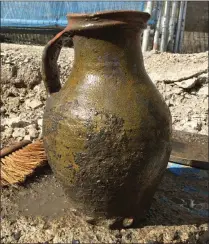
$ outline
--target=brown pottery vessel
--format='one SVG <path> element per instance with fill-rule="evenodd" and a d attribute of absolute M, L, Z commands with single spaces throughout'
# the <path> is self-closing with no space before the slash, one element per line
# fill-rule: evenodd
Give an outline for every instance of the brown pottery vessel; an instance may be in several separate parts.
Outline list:
<path fill-rule="evenodd" d="M 42 71 L 45 84 L 49 96 L 47 101 L 43 119 L 43 139 L 49 163 L 56 176 L 62 183 L 75 207 L 87 215 L 104 217 L 143 218 L 150 206 L 154 194 L 166 169 L 171 150 L 171 117 L 170 112 L 163 99 L 145 71 L 141 49 L 141 35 L 150 16 L 148 13 L 133 11 L 109 11 L 93 14 L 68 14 L 69 25 L 45 46 L 42 59 Z M 61 89 L 58 71 L 57 61 L 62 45 L 72 38 L 73 39 L 75 54 L 74 65 L 69 78 Z"/>

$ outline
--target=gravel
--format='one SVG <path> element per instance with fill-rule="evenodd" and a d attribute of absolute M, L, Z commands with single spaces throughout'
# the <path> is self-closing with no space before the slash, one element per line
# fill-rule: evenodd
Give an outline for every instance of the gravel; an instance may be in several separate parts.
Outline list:
<path fill-rule="evenodd" d="M 70 243 L 78 238 L 82 243 L 135 243 L 205 243 L 209 238 L 207 234 L 207 224 L 189 224 L 181 225 L 175 224 L 171 226 L 167 225 L 150 225 L 143 228 L 123 230 L 109 230 L 105 225 L 95 226 L 87 223 L 83 217 L 72 212 L 68 219 L 53 219 L 50 223 L 41 218 L 28 218 L 21 214 L 13 220 L 2 216 L 1 243 Z M 42 119 L 46 98 L 46 92 L 42 81 L 40 69 L 43 47 L 11 44 L 1 44 L 1 84 L 2 94 L 0 102 L 1 106 L 1 146 L 5 146 L 14 141 L 25 139 L 33 140 L 37 138 L 41 138 L 42 128 Z M 208 52 L 193 54 L 180 54 L 160 53 L 151 51 L 144 54 L 145 67 L 151 79 L 163 96 L 171 111 L 174 129 L 208 135 L 208 77 L 207 73 L 208 63 Z M 63 48 L 59 57 L 60 76 L 62 84 L 64 84 L 69 74 L 73 64 L 74 54 L 73 49 L 67 48 Z M 3 194 L 3 202 L 8 208 L 15 209 L 16 203 L 12 203 L 10 197 L 7 197 L 14 189 L 7 188 Z"/>

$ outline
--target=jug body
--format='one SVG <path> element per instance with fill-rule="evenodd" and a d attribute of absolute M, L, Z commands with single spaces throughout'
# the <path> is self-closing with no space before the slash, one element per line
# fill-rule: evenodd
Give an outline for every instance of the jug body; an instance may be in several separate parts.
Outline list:
<path fill-rule="evenodd" d="M 137 29 L 134 25 L 125 23 L 120 24 L 111 24 L 90 29 L 85 26 L 83 31 L 73 35 L 75 53 L 74 66 L 65 85 L 61 89 L 58 84 L 48 90 L 53 91 L 47 100 L 43 121 L 43 139 L 49 163 L 56 176 L 62 183 L 67 193 L 70 197 L 76 208 L 89 215 L 95 216 L 116 217 L 144 216 L 151 203 L 153 196 L 167 166 L 171 150 L 170 136 L 171 132 L 171 117 L 170 112 L 162 97 L 151 81 L 145 70 L 141 51 L 140 40 L 141 29 Z M 57 84 L 57 76 L 50 82 Z"/>

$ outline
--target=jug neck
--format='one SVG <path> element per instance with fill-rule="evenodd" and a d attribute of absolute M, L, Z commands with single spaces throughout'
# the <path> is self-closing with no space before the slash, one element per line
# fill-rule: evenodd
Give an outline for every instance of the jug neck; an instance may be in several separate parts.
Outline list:
<path fill-rule="evenodd" d="M 75 54 L 74 62 L 75 66 L 78 66 L 84 68 L 88 68 L 88 70 L 103 69 L 107 72 L 108 68 L 113 69 L 119 67 L 123 68 L 125 72 L 127 70 L 135 73 L 141 70 L 144 70 L 143 56 L 141 50 L 141 30 L 137 30 L 133 28 L 128 28 L 112 27 L 98 30 L 89 30 L 79 35 L 74 36 L 73 38 Z"/>

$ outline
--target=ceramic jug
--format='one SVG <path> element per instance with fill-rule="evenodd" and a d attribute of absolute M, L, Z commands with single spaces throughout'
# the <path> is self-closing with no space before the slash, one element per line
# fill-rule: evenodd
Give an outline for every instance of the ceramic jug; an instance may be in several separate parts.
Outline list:
<path fill-rule="evenodd" d="M 92 14 L 67 14 L 69 25 L 45 46 L 42 59 L 42 73 L 46 89 L 49 95 L 47 99 L 43 120 L 43 140 L 49 163 L 54 173 L 69 196 L 75 208 L 90 216 L 98 216 L 107 218 L 118 217 L 128 218 L 133 217 L 140 218 L 144 217 L 151 204 L 153 196 L 162 178 L 167 166 L 171 150 L 171 117 L 170 112 L 165 102 L 146 72 L 143 61 L 143 56 L 141 50 L 141 34 L 146 25 L 150 15 L 147 13 L 135 11 L 109 11 Z M 57 60 L 64 42 L 72 38 L 74 45 L 74 64 L 68 79 L 62 88 L 60 83 Z"/>

